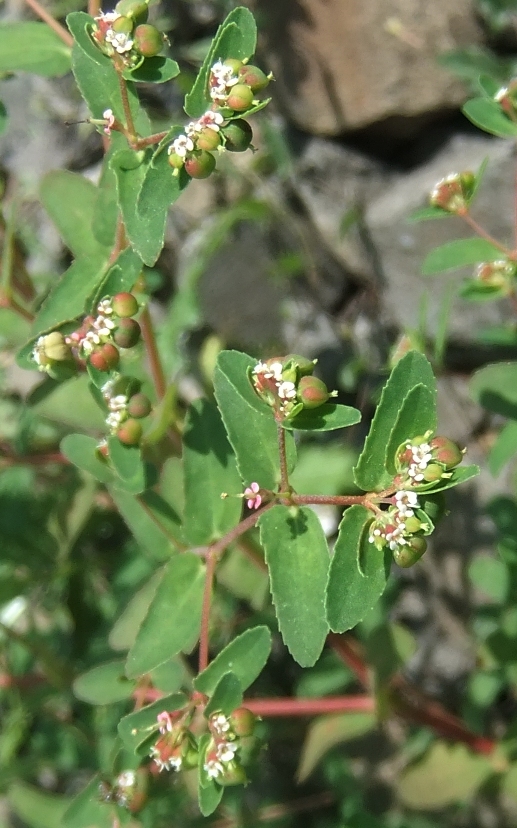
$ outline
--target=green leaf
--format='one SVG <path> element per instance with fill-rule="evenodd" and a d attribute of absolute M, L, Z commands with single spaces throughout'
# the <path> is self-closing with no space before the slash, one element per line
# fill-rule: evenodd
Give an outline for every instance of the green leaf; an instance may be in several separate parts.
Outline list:
<path fill-rule="evenodd" d="M 498 475 L 507 462 L 517 453 L 517 422 L 509 422 L 504 426 L 490 450 L 488 461 L 489 468 L 493 476 Z"/>
<path fill-rule="evenodd" d="M 7 22 L 0 24 L 0 73 L 7 73 L 17 71 L 26 71 L 48 77 L 65 75 L 71 68 L 71 50 L 47 24 L 40 22 Z"/>
<path fill-rule="evenodd" d="M 149 490 L 138 496 L 110 487 L 110 493 L 121 515 L 131 531 L 138 544 L 154 558 L 160 561 L 167 560 L 173 551 L 183 547 L 183 539 L 179 517 L 172 507 L 156 492 Z"/>
<path fill-rule="evenodd" d="M 99 785 L 101 781 L 100 776 L 96 775 L 80 793 L 75 797 L 62 817 L 62 828 L 107 828 L 113 828 L 114 806 L 103 802 L 99 799 Z"/>
<path fill-rule="evenodd" d="M 373 607 L 385 589 L 389 573 L 389 556 L 368 542 L 368 525 L 373 517 L 372 512 L 360 505 L 353 505 L 345 511 L 340 527 L 330 567 L 327 595 L 327 615 L 330 627 L 334 632 L 342 632 L 352 628 L 363 619 Z"/>
<path fill-rule="evenodd" d="M 221 537 L 238 523 L 242 510 L 242 500 L 234 495 L 241 493 L 241 483 L 237 469 L 235 459 L 217 408 L 206 400 L 198 400 L 190 407 L 187 416 L 183 435 L 184 451 L 185 521 L 185 534 L 192 545 L 206 545 Z M 229 494 L 227 498 L 221 499 L 222 492 Z"/>
<path fill-rule="evenodd" d="M 436 410 L 436 389 L 430 391 L 427 386 L 420 384 L 411 389 L 403 401 L 400 412 L 390 437 L 387 452 L 387 470 L 392 475 L 396 475 L 395 458 L 397 450 L 404 441 L 423 435 L 428 431 L 435 432 L 437 423 Z"/>
<path fill-rule="evenodd" d="M 128 750 L 136 752 L 138 748 L 142 743 L 147 741 L 152 733 L 158 730 L 157 715 L 164 711 L 171 712 L 182 709 L 187 703 L 187 697 L 181 693 L 176 693 L 165 697 L 141 709 L 122 718 L 118 725 L 118 733 L 123 743 Z"/>
<path fill-rule="evenodd" d="M 215 712 L 220 711 L 228 716 L 237 708 L 242 704 L 243 696 L 243 689 L 237 677 L 232 672 L 228 672 L 221 678 L 216 687 L 210 700 L 204 709 L 204 714 L 207 718 Z"/>
<path fill-rule="evenodd" d="M 105 255 L 96 255 L 87 258 L 77 259 L 61 277 L 43 303 L 34 321 L 32 328 L 35 335 L 49 330 L 68 321 L 83 315 L 86 301 L 91 293 L 104 277 L 105 267 Z"/>
<path fill-rule="evenodd" d="M 105 277 L 96 287 L 95 291 L 89 299 L 87 310 L 93 314 L 100 300 L 105 297 L 110 297 L 120 292 L 130 292 L 138 278 L 142 269 L 142 261 L 132 249 L 128 247 L 120 253 L 116 260 L 107 271 Z"/>
<path fill-rule="evenodd" d="M 490 364 L 475 372 L 470 382 L 470 392 L 474 399 L 483 407 L 495 413 L 500 414 L 513 420 L 517 420 L 517 362 L 501 362 Z"/>
<path fill-rule="evenodd" d="M 376 718 L 373 714 L 365 713 L 351 713 L 349 714 L 328 715 L 316 719 L 309 726 L 302 750 L 296 776 L 299 783 L 303 782 L 310 776 L 325 754 L 335 746 L 360 737 L 374 729 L 376 725 Z"/>
<path fill-rule="evenodd" d="M 123 72 L 123 77 L 127 80 L 135 82 L 154 83 L 164 83 L 176 77 L 180 71 L 178 64 L 172 59 L 162 56 L 147 57 L 141 65 L 134 69 L 128 69 Z"/>
<path fill-rule="evenodd" d="M 86 672 L 77 677 L 73 683 L 73 692 L 78 699 L 96 705 L 110 704 L 130 697 L 136 685 L 133 681 L 128 680 L 124 673 L 124 660 L 118 660 L 105 663 Z"/>
<path fill-rule="evenodd" d="M 499 248 L 482 238 L 469 238 L 449 242 L 435 249 L 429 253 L 424 261 L 422 268 L 423 275 L 432 275 L 485 261 L 489 262 L 504 259 L 504 254 Z"/>
<path fill-rule="evenodd" d="M 208 91 L 208 83 L 211 66 L 218 60 L 225 61 L 228 57 L 243 60 L 250 57 L 254 54 L 256 46 L 256 25 L 252 14 L 246 8 L 238 7 L 231 12 L 219 27 L 194 84 L 191 90 L 185 99 L 185 111 L 191 118 L 198 118 L 209 108 L 211 101 Z"/>
<path fill-rule="evenodd" d="M 156 261 L 163 247 L 167 211 L 184 189 L 189 179 L 182 176 L 174 176 L 173 171 L 167 161 L 167 152 L 161 151 L 153 156 L 151 150 L 136 153 L 126 149 L 120 151 L 113 156 L 111 164 L 116 175 L 118 196 L 128 236 L 132 246 L 146 265 L 152 266 Z"/>
<path fill-rule="evenodd" d="M 271 409 L 259 399 L 252 387 L 247 375 L 247 369 L 257 362 L 247 355 L 236 351 L 222 351 L 218 357 L 214 375 L 214 388 L 216 400 L 231 444 L 236 456 L 237 464 L 242 481 L 246 486 L 256 480 L 262 488 L 275 489 L 280 481 L 280 472 L 277 437 L 277 429 Z M 289 471 L 293 468 L 296 456 L 294 441 L 290 434 L 286 434 L 286 446 Z"/>
<path fill-rule="evenodd" d="M 392 433 L 403 410 L 404 402 L 412 389 L 419 385 L 424 385 L 434 396 L 436 385 L 434 375 L 427 359 L 417 351 L 409 351 L 395 366 L 384 388 L 362 451 L 355 470 L 356 484 L 365 491 L 380 491 L 391 482 L 392 476 L 386 469 L 389 443 Z"/>
<path fill-rule="evenodd" d="M 83 176 L 66 170 L 55 170 L 46 174 L 42 180 L 40 187 L 40 197 L 42 204 L 56 226 L 65 244 L 70 250 L 75 258 L 92 256 L 108 257 L 109 249 L 100 246 L 93 232 L 93 220 L 95 207 L 99 189 L 90 181 Z"/>
<path fill-rule="evenodd" d="M 411 223 L 416 223 L 427 220 L 445 218 L 451 215 L 449 213 L 441 208 L 432 206 L 428 206 L 414 211 L 407 217 L 407 221 Z"/>
<path fill-rule="evenodd" d="M 328 431 L 346 427 L 353 425 L 359 422 L 361 418 L 361 413 L 356 409 L 352 407 L 332 403 L 328 403 L 312 410 L 306 409 L 302 411 L 292 419 L 283 421 L 282 425 L 285 429 L 292 430 L 315 431 Z"/>
<path fill-rule="evenodd" d="M 500 137 L 515 137 L 517 134 L 517 125 L 510 120 L 504 113 L 500 105 L 496 101 L 488 99 L 484 97 L 477 97 L 466 102 L 462 109 L 463 114 L 473 123 L 481 129 L 493 135 Z"/>
<path fill-rule="evenodd" d="M 223 788 L 215 782 L 212 778 L 208 777 L 207 773 L 204 767 L 206 759 L 206 753 L 210 741 L 208 737 L 202 737 L 200 741 L 200 759 L 198 769 L 198 798 L 200 810 L 203 816 L 208 816 L 215 811 L 221 800 L 223 793 Z"/>
<path fill-rule="evenodd" d="M 466 482 L 479 474 L 480 470 L 477 465 L 470 465 L 468 466 L 458 467 L 452 470 L 450 477 L 444 477 L 436 484 L 425 487 L 419 487 L 416 491 L 424 492 L 432 495 L 438 492 L 444 491 Z"/>
<path fill-rule="evenodd" d="M 63 815 L 70 804 L 71 798 L 45 792 L 21 782 L 16 782 L 9 787 L 7 797 L 9 806 L 13 813 L 24 823 L 32 828 L 60 828 Z"/>
<path fill-rule="evenodd" d="M 314 511 L 306 507 L 292 509 L 278 504 L 262 515 L 259 521 L 261 543 L 264 549 L 270 576 L 271 591 L 281 634 L 293 658 L 303 667 L 312 666 L 320 655 L 328 630 L 325 614 L 325 592 L 328 574 L 329 554 L 326 539 L 320 522 Z"/>
<path fill-rule="evenodd" d="M 99 459 L 97 452 L 98 441 L 94 438 L 81 434 L 69 434 L 61 442 L 60 448 L 62 452 L 68 460 L 82 470 L 91 474 L 102 483 L 113 483 L 116 479 L 112 471 L 107 464 Z"/>
<path fill-rule="evenodd" d="M 126 673 L 129 678 L 139 676 L 148 672 L 193 644 L 199 633 L 205 574 L 205 568 L 199 557 L 190 553 L 183 553 L 172 558 L 166 566 L 165 571 L 132 647 L 128 655 Z"/>
<path fill-rule="evenodd" d="M 109 436 L 108 439 L 109 458 L 114 470 L 122 481 L 124 490 L 136 494 L 141 493 L 147 486 L 145 467 L 143 462 L 140 448 L 136 446 L 126 446 L 115 436 Z"/>
<path fill-rule="evenodd" d="M 150 579 L 137 591 L 113 626 L 109 636 L 109 644 L 111 648 L 117 651 L 129 650 L 133 645 L 140 627 L 147 614 L 149 607 L 164 573 L 164 569 L 160 569 L 152 575 Z"/>
<path fill-rule="evenodd" d="M 198 691 L 210 696 L 223 676 L 229 672 L 233 673 L 239 681 L 242 690 L 246 690 L 260 674 L 266 663 L 271 649 L 271 635 L 268 628 L 264 626 L 259 626 L 250 629 L 238 636 L 226 647 L 222 650 L 203 672 L 198 675 L 194 681 L 194 686 Z"/>
<path fill-rule="evenodd" d="M 470 798 L 494 771 L 489 758 L 472 753 L 463 744 L 449 745 L 436 740 L 422 759 L 417 763 L 408 767 L 399 778 L 398 793 L 404 805 L 417 810 L 431 810 L 444 808 L 457 803 L 462 803 Z"/>
<path fill-rule="evenodd" d="M 470 301 L 482 302 L 493 301 L 507 296 L 507 291 L 505 287 L 491 286 L 485 284 L 476 279 L 468 279 L 460 287 L 459 292 L 459 296 Z"/>
<path fill-rule="evenodd" d="M 475 558 L 470 564 L 468 568 L 468 576 L 474 586 L 498 604 L 505 604 L 509 596 L 510 582 L 510 573 L 508 567 L 500 560 L 483 555 Z"/>

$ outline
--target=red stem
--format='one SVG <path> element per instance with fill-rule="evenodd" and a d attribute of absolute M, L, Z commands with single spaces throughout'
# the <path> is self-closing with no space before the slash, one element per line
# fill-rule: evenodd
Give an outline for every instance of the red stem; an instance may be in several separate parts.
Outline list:
<path fill-rule="evenodd" d="M 496 247 L 506 256 L 510 258 L 515 258 L 516 253 L 501 243 L 476 222 L 468 212 L 460 216 L 478 236 L 484 239 Z"/>
<path fill-rule="evenodd" d="M 342 634 L 330 633 L 327 637 L 327 642 L 341 659 L 354 673 L 362 685 L 368 690 L 370 682 L 368 665 L 364 660 L 360 651 L 360 646 L 351 636 Z"/>
<path fill-rule="evenodd" d="M 258 716 L 269 717 L 277 717 L 308 716 L 333 713 L 375 712 L 375 702 L 373 698 L 367 695 L 359 695 L 355 696 L 344 696 L 313 698 L 279 698 L 249 699 L 244 701 L 244 706 Z"/>
<path fill-rule="evenodd" d="M 204 590 L 202 608 L 201 625 L 199 647 L 199 661 L 198 672 L 200 673 L 208 667 L 209 654 L 208 650 L 209 646 L 209 626 L 211 602 L 215 570 L 218 558 L 212 547 L 207 554 L 206 563 L 206 569 Z"/>
<path fill-rule="evenodd" d="M 280 470 L 281 478 L 280 485 L 280 489 L 282 493 L 289 491 L 289 484 L 287 464 L 285 430 L 277 421 L 278 451 L 279 449 Z"/>
<path fill-rule="evenodd" d="M 142 312 L 139 319 L 142 335 L 148 358 L 152 376 L 157 396 L 160 400 L 164 397 L 166 392 L 166 381 L 160 357 L 157 346 L 154 330 L 148 308 L 146 307 Z"/>

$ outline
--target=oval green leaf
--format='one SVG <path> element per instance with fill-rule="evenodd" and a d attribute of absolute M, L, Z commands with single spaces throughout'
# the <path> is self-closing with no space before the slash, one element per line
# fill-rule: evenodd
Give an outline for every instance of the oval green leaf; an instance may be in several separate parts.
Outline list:
<path fill-rule="evenodd" d="M 271 635 L 268 628 L 264 626 L 260 626 L 247 630 L 238 636 L 226 647 L 222 650 L 203 672 L 198 675 L 194 681 L 194 685 L 197 690 L 210 696 L 215 690 L 218 683 L 226 673 L 231 672 L 237 677 L 243 690 L 247 689 L 255 680 L 261 672 L 267 661 L 271 648 Z"/>

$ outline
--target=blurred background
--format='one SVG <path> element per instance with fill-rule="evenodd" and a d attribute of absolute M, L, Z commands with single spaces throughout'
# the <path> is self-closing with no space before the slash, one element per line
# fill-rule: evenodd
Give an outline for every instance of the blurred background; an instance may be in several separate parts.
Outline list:
<path fill-rule="evenodd" d="M 438 739 L 434 731 L 389 717 L 379 725 L 370 717 L 338 717 L 329 722 L 282 718 L 262 723 L 264 742 L 249 788 L 233 793 L 211 822 L 218 827 L 273 825 L 327 828 L 511 828 L 517 817 L 517 766 L 513 762 L 517 724 L 517 613 L 515 607 L 517 520 L 514 465 L 501 460 L 489 470 L 486 459 L 506 418 L 481 406 L 473 374 L 491 362 L 517 359 L 515 308 L 510 301 L 468 302 L 459 295 L 467 270 L 433 278 L 421 276 L 422 260 L 436 246 L 472 233 L 458 218 L 412 224 L 410 214 L 425 205 L 435 182 L 454 171 L 477 170 L 486 157 L 490 161 L 473 211 L 481 226 L 510 244 L 515 222 L 515 163 L 513 143 L 481 133 L 460 112 L 482 72 L 503 85 L 517 72 L 517 1 L 499 0 L 249 0 L 259 27 L 258 65 L 274 74 L 271 105 L 253 119 L 255 153 L 224 154 L 209 181 L 193 181 L 168 215 L 165 248 L 154 269 L 144 269 L 166 371 L 185 403 L 210 390 L 213 366 L 219 349 L 233 346 L 260 358 L 293 351 L 318 360 L 319 374 L 344 402 L 361 408 L 365 423 L 346 435 L 303 442 L 294 484 L 299 491 L 334 494 L 353 492 L 351 471 L 396 348 L 417 347 L 432 361 L 439 383 L 440 431 L 467 448 L 467 460 L 481 465 L 481 476 L 449 495 L 449 511 L 423 560 L 409 571 L 396 570 L 386 597 L 357 632 L 373 666 L 384 678 L 400 671 L 412 685 L 462 719 L 469 729 L 499 741 L 494 760 Z M 25 459 L 58 451 L 60 437 L 74 429 L 100 435 L 103 419 L 80 382 L 37 396 L 41 376 L 17 368 L 14 354 L 28 337 L 30 326 L 6 308 L 0 309 L 0 764 L 0 827 L 56 828 L 68 802 L 98 767 L 108 767 L 114 727 L 127 702 L 94 706 L 72 694 L 69 678 L 115 655 L 109 631 L 134 591 L 155 568 L 158 560 L 131 535 L 107 494 L 67 466 Z M 84 119 L 89 116 L 70 74 L 55 78 L 3 72 L 0 93 L 7 115 L 0 143 L 2 265 L 12 256 L 21 283 L 28 277 L 40 297 L 71 260 L 41 201 L 40 188 L 48 171 L 66 168 L 97 182 L 103 155 L 102 138 Z M 181 80 L 139 89 L 157 131 L 185 121 L 182 102 L 220 21 L 237 4 L 230 0 L 169 0 L 152 5 L 151 20 L 169 35 L 171 55 L 181 64 Z M 313 695 L 359 691 L 355 675 L 329 650 L 310 671 L 293 664 L 277 636 L 272 658 L 256 689 L 257 695 Z M 213 642 L 222 646 L 251 618 L 273 625 L 265 580 L 229 555 L 221 569 Z M 155 826 L 201 824 L 187 789 L 160 777 L 153 810 L 140 821 Z M 3 21 L 37 19 L 22 0 L 2 0 Z M 53 684 L 38 668 L 47 647 L 65 670 Z M 84 8 L 81 0 L 49 0 L 45 7 L 57 18 Z M 340 517 L 330 508 L 321 516 L 331 538 Z M 393 645 L 386 660 L 386 634 Z"/>

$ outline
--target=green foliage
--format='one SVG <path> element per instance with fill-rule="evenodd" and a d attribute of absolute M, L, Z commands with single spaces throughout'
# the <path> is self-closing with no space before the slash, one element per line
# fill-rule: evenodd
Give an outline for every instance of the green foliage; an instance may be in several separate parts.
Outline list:
<path fill-rule="evenodd" d="M 48 77 L 65 75 L 70 69 L 70 50 L 56 33 L 45 24 L 40 22 L 25 22 L 3 22 L 0 27 L 0 72 L 25 71 Z"/>

